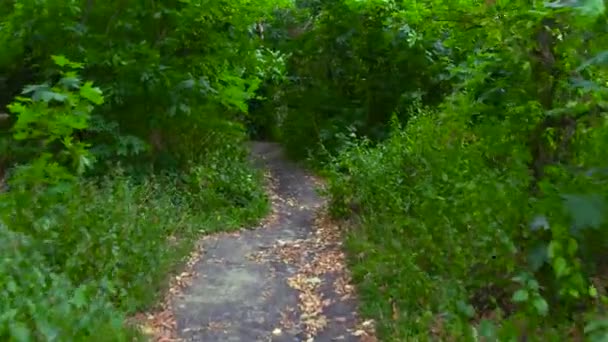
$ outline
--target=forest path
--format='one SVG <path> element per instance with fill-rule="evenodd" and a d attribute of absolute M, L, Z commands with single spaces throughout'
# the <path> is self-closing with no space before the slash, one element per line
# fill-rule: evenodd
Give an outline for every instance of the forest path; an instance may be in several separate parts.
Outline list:
<path fill-rule="evenodd" d="M 273 212 L 257 227 L 232 233 L 223 233 L 207 236 L 200 243 L 189 266 L 187 285 L 170 296 L 166 301 L 170 311 L 173 333 L 180 341 L 222 342 L 293 341 L 374 341 L 371 323 L 358 321 L 356 313 L 356 302 L 341 248 L 340 228 L 324 215 L 324 201 L 315 190 L 321 183 L 308 172 L 285 158 L 280 147 L 275 143 L 254 142 L 251 147 L 256 164 L 268 170 Z"/>

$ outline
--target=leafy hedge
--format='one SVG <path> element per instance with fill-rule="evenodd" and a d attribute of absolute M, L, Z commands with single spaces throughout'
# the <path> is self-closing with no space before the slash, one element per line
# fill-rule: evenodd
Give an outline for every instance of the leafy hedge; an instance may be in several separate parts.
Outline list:
<path fill-rule="evenodd" d="M 54 87 L 32 86 L 30 99 L 20 97 L 8 107 L 17 117 L 12 129 L 16 141 L 38 143 L 37 155 L 27 163 L 13 167 L 8 184 L 11 188 L 0 195 L 0 217 L 3 239 L 2 285 L 0 292 L 4 293 L 3 314 L 0 318 L 0 337 L 17 341 L 82 339 L 126 341 L 137 334 L 124 325 L 123 317 L 154 303 L 167 276 L 189 251 L 196 236 L 219 228 L 228 229 L 256 219 L 268 209 L 258 173 L 251 170 L 244 147 L 236 143 L 226 143 L 223 148 L 207 154 L 207 163 L 192 167 L 188 173 L 181 172 L 179 177 L 168 175 L 135 177 L 124 173 L 117 164 L 111 174 L 101 178 L 86 178 L 82 176 L 95 160 L 86 143 L 72 140 L 74 131 L 86 128 L 95 105 L 101 105 L 104 100 L 101 90 L 89 82 L 81 83 L 75 71 L 62 71 L 62 77 Z M 80 64 L 71 62 L 62 56 L 54 56 L 55 62 L 63 68 L 79 68 Z"/>
<path fill-rule="evenodd" d="M 283 122 L 286 146 L 301 157 L 309 149 L 315 150 L 313 161 L 326 160 L 332 213 L 355 221 L 349 242 L 353 271 L 364 301 L 362 309 L 366 315 L 379 320 L 381 340 L 442 340 L 486 338 L 490 340 L 558 340 L 582 338 L 601 342 L 607 334 L 605 314 L 605 272 L 607 177 L 606 55 L 607 21 L 603 1 L 554 2 L 545 4 L 520 1 L 442 1 L 414 2 L 337 0 L 304 4 L 308 22 L 292 16 L 292 23 L 303 31 L 289 35 L 294 53 L 291 63 L 292 82 L 284 92 L 290 108 Z M 386 87 L 375 87 L 376 80 Z"/>
<path fill-rule="evenodd" d="M 152 2 L 42 1 L 13 0 L 0 3 L 0 155 L 0 179 L 4 191 L 0 195 L 0 295 L 0 339 L 12 341 L 129 341 L 140 334 L 125 325 L 124 318 L 154 303 L 167 277 L 186 254 L 198 235 L 220 229 L 232 229 L 257 219 L 269 209 L 259 173 L 252 168 L 243 142 L 248 138 L 241 118 L 247 115 L 249 101 L 255 97 L 256 87 L 282 63 L 261 47 L 255 25 L 280 3 L 265 1 L 186 1 Z"/>

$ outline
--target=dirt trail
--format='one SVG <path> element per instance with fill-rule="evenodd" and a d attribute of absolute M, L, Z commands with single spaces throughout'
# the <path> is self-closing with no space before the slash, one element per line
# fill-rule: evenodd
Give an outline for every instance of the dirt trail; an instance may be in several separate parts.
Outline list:
<path fill-rule="evenodd" d="M 270 191 L 273 207 L 272 214 L 258 227 L 237 232 L 217 234 L 204 238 L 194 253 L 188 270 L 176 279 L 185 283 L 179 291 L 175 290 L 166 300 L 166 310 L 148 317 L 152 320 L 164 319 L 172 337 L 182 341 L 224 342 L 237 341 L 249 342 L 262 341 L 374 341 L 371 322 L 359 322 L 356 316 L 356 303 L 345 266 L 339 228 L 323 215 L 324 201 L 315 191 L 319 184 L 309 172 L 286 160 L 277 144 L 257 142 L 252 144 L 253 155 L 258 165 L 269 171 Z"/>

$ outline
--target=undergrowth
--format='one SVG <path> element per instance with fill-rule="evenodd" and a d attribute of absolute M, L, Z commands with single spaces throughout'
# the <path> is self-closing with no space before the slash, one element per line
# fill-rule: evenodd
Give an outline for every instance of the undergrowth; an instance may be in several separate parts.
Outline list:
<path fill-rule="evenodd" d="M 3 226 L 3 245 L 2 284 L 8 285 L 3 292 L 3 315 L 0 321 L 0 335 L 4 339 L 31 340 L 15 333 L 28 334 L 35 340 L 77 340 L 98 338 L 99 331 L 104 331 L 108 341 L 126 340 L 127 332 L 121 318 L 155 304 L 171 273 L 189 253 L 198 237 L 218 230 L 233 229 L 264 214 L 266 207 L 266 197 L 257 196 L 239 208 L 225 204 L 212 207 L 204 203 L 205 198 L 222 196 L 213 190 L 203 190 L 192 196 L 185 185 L 177 185 L 169 179 L 152 178 L 136 183 L 118 171 L 102 180 L 78 183 L 50 205 L 46 194 L 12 191 L 9 198 L 3 195 L 3 222 L 11 222 L 9 231 Z"/>
<path fill-rule="evenodd" d="M 198 158 L 191 158 L 188 167 L 156 173 L 128 173 L 116 162 L 107 163 L 105 176 L 97 172 L 87 174 L 95 166 L 95 157 L 86 141 L 74 139 L 74 132 L 88 127 L 93 110 L 104 103 L 103 92 L 91 83 L 80 81 L 76 71 L 81 66 L 62 56 L 53 56 L 61 71 L 61 78 L 52 86 L 31 86 L 24 91 L 31 97 L 18 97 L 8 107 L 17 118 L 11 129 L 13 142 L 20 147 L 37 144 L 38 148 L 30 151 L 29 161 L 14 166 L 7 181 L 7 188 L 0 196 L 0 227 L 2 260 L 0 264 L 0 289 L 3 299 L 0 305 L 0 339 L 11 341 L 127 341 L 139 336 L 137 329 L 126 325 L 124 318 L 156 304 L 170 274 L 187 256 L 199 236 L 219 230 L 233 229 L 257 220 L 267 212 L 268 206 L 261 173 L 253 170 L 243 143 L 244 134 L 217 145 Z"/>
<path fill-rule="evenodd" d="M 287 102 L 286 112 L 277 117 L 282 141 L 292 156 L 303 158 L 309 153 L 314 164 L 324 166 L 329 180 L 328 194 L 332 215 L 354 221 L 347 243 L 355 282 L 359 288 L 364 316 L 377 320 L 380 341 L 564 341 L 605 341 L 608 335 L 606 266 L 608 189 L 607 184 L 607 38 L 605 4 L 602 0 L 537 2 L 509 0 L 487 1 L 480 0 L 407 2 L 389 1 L 308 1 L 294 14 L 279 18 L 272 29 L 288 37 L 274 42 L 291 53 L 288 82 L 279 95 Z"/>
<path fill-rule="evenodd" d="M 369 147 L 365 141 L 354 142 L 337 157 L 329 174 L 332 213 L 339 218 L 355 215 L 347 243 L 354 280 L 359 287 L 363 315 L 378 320 L 380 339 L 388 341 L 421 340 L 452 340 L 456 337 L 474 340 L 482 335 L 491 340 L 509 341 L 524 337 L 536 341 L 558 341 L 584 335 L 598 341 L 606 334 L 601 308 L 606 299 L 600 295 L 605 287 L 605 264 L 599 256 L 608 239 L 604 232 L 606 221 L 598 215 L 606 200 L 605 175 L 568 175 L 566 170 L 553 169 L 553 184 L 543 184 L 548 190 L 544 194 L 531 197 L 529 193 L 530 174 L 525 161 L 516 156 L 526 150 L 515 138 L 508 142 L 513 154 L 499 164 L 491 161 L 495 157 L 493 136 L 485 137 L 468 129 L 465 123 L 428 113 L 414 118 L 406 128 L 394 127 L 392 137 L 376 147 Z M 578 154 L 580 159 L 597 165 L 605 154 L 592 148 Z M 578 146 L 590 146 L 597 137 L 581 137 Z M 606 123 L 597 133 L 606 137 Z"/>

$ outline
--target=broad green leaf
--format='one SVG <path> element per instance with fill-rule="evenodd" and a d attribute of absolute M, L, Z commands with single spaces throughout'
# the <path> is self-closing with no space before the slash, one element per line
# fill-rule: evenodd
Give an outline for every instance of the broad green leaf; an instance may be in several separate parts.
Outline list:
<path fill-rule="evenodd" d="M 99 88 L 95 87 L 92 86 L 92 82 L 86 82 L 80 89 L 80 95 L 84 98 L 88 100 L 97 105 L 99 105 L 103 104 L 104 100 L 102 92 Z"/>
<path fill-rule="evenodd" d="M 581 13 L 582 15 L 595 17 L 603 14 L 605 10 L 604 0 L 557 0 L 557 1 L 546 3 L 545 6 L 551 8 L 571 8 L 575 9 Z"/>
<path fill-rule="evenodd" d="M 569 273 L 569 268 L 568 268 L 566 260 L 562 257 L 557 257 L 553 262 L 553 267 L 557 278 L 561 278 Z"/>
<path fill-rule="evenodd" d="M 80 84 L 81 80 L 77 77 L 65 77 L 60 80 L 60 84 L 69 89 L 77 89 Z"/>
<path fill-rule="evenodd" d="M 604 318 L 597 318 L 592 320 L 585 326 L 584 331 L 586 334 L 590 333 L 594 331 L 608 329 L 608 319 Z"/>
<path fill-rule="evenodd" d="M 192 89 L 194 86 L 196 82 L 192 79 L 188 79 L 188 80 L 183 81 L 178 85 L 178 89 Z"/>
<path fill-rule="evenodd" d="M 598 194 L 593 194 L 591 195 L 563 195 L 564 201 L 564 205 L 573 220 L 573 228 L 576 230 L 587 228 L 599 228 L 604 221 L 607 207 L 604 198 Z"/>
<path fill-rule="evenodd" d="M 42 83 L 44 84 L 33 85 L 29 85 L 25 86 L 21 94 L 29 94 L 34 93 L 40 91 L 50 91 L 51 87 L 47 84 L 46 84 Z"/>
<path fill-rule="evenodd" d="M 10 323 L 9 324 L 9 328 L 11 337 L 17 342 L 30 342 L 31 340 L 31 336 L 30 331 L 26 325 L 20 322 L 12 322 Z"/>
<path fill-rule="evenodd" d="M 68 96 L 64 94 L 59 93 L 52 91 L 42 90 L 38 90 L 40 91 L 36 91 L 32 97 L 33 100 L 36 101 L 51 102 L 49 101 L 65 102 L 68 98 Z"/>
<path fill-rule="evenodd" d="M 474 317 L 475 313 L 475 310 L 473 306 L 461 300 L 457 302 L 457 307 L 460 312 L 461 313 L 467 317 L 471 318 Z"/>
<path fill-rule="evenodd" d="M 86 294 L 86 290 L 87 289 L 82 286 L 81 286 L 76 289 L 76 290 L 70 302 L 78 308 L 81 308 L 85 306 L 87 302 Z"/>
<path fill-rule="evenodd" d="M 593 298 L 597 298 L 598 294 L 598 292 L 594 285 L 590 285 L 589 288 L 589 295 Z"/>
<path fill-rule="evenodd" d="M 583 70 L 592 65 L 594 65 L 603 66 L 608 65 L 608 50 L 607 50 L 597 54 L 597 55 L 581 64 L 576 70 L 579 72 Z"/>
<path fill-rule="evenodd" d="M 580 7 L 579 7 L 581 12 L 585 15 L 596 17 L 602 15 L 605 11 L 605 7 L 604 0 L 583 0 L 581 1 L 582 3 Z"/>
<path fill-rule="evenodd" d="M 84 67 L 83 63 L 78 63 L 70 61 L 69 59 L 62 55 L 52 55 L 51 58 L 53 59 L 54 63 L 61 67 L 67 67 L 65 66 L 75 69 L 79 69 Z"/>
<path fill-rule="evenodd" d="M 562 245 L 559 241 L 555 240 L 552 240 L 547 247 L 547 254 L 548 258 L 552 259 L 559 255 L 562 251 Z"/>
<path fill-rule="evenodd" d="M 513 294 L 512 299 L 514 302 L 518 303 L 527 301 L 529 297 L 528 291 L 525 289 L 519 289 Z"/>
<path fill-rule="evenodd" d="M 533 304 L 539 315 L 544 316 L 547 314 L 549 309 L 548 304 L 545 299 L 539 296 L 533 299 Z"/>
<path fill-rule="evenodd" d="M 548 261 L 548 251 L 547 244 L 542 243 L 538 245 L 531 249 L 528 255 L 528 261 L 530 266 L 533 271 L 537 271 L 542 267 L 544 263 Z"/>
<path fill-rule="evenodd" d="M 492 321 L 485 319 L 484 319 L 480 322 L 479 327 L 479 332 L 480 336 L 486 338 L 490 339 L 494 339 L 496 335 L 496 325 Z"/>
<path fill-rule="evenodd" d="M 63 67 L 69 64 L 70 62 L 65 56 L 61 55 L 54 55 L 50 57 L 53 59 L 54 63 L 61 67 Z"/>
<path fill-rule="evenodd" d="M 550 225 L 545 215 L 536 215 L 530 225 L 531 230 L 535 231 L 540 229 L 544 230 L 548 230 L 550 229 Z"/>

